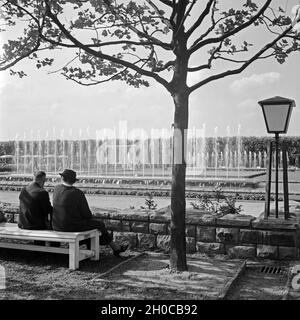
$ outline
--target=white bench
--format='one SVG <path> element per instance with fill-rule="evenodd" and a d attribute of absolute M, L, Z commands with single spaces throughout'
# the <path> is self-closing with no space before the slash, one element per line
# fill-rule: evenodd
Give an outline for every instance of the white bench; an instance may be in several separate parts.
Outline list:
<path fill-rule="evenodd" d="M 56 253 L 69 254 L 69 268 L 74 270 L 79 268 L 79 262 L 84 259 L 99 260 L 99 237 L 100 233 L 97 229 L 81 232 L 61 232 L 50 230 L 30 230 L 20 229 L 16 223 L 0 223 L 0 239 L 28 240 L 32 240 L 54 242 L 64 242 L 69 244 L 69 248 L 52 247 L 35 245 L 30 243 L 28 244 L 8 242 L 0 241 L 0 247 L 5 248 L 47 252 Z M 79 248 L 79 241 L 91 238 L 91 250 L 83 250 Z"/>

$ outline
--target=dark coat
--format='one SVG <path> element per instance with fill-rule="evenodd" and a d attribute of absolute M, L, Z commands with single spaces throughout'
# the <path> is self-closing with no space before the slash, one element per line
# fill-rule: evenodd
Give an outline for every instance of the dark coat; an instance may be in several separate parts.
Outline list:
<path fill-rule="evenodd" d="M 48 219 L 52 214 L 53 209 L 51 205 L 48 192 L 44 189 L 37 183 L 33 182 L 28 186 L 24 187 L 21 191 L 19 196 L 20 204 L 20 209 L 19 220 L 18 224 L 19 228 L 36 230 L 43 229 L 47 229 L 49 224 Z"/>
<path fill-rule="evenodd" d="M 54 190 L 53 199 L 53 215 L 52 226 L 53 230 L 62 231 L 80 231 L 88 222 L 93 216 L 89 208 L 89 206 L 85 196 L 83 192 L 77 188 L 73 186 L 66 186 L 62 184 L 56 186 Z"/>

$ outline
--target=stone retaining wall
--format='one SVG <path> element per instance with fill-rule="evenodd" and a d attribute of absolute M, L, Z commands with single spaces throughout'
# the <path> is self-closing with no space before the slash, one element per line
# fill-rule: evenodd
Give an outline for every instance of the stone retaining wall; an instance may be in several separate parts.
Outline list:
<path fill-rule="evenodd" d="M 228 215 L 221 217 L 215 216 L 193 209 L 187 209 L 186 220 L 186 235 L 187 253 L 202 252 L 202 253 L 227 254 L 233 258 L 252 258 L 283 259 L 300 259 L 300 232 L 299 225 L 296 218 L 287 221 L 276 219 L 269 219 L 257 218 L 247 215 Z M 161 249 L 165 251 L 169 251 L 170 235 L 170 208 L 168 207 L 154 212 L 142 210 L 126 209 L 127 210 L 112 209 L 92 208 L 93 214 L 102 218 L 106 225 L 107 229 L 111 231 L 115 240 L 122 241 L 128 241 L 133 248 L 138 248 L 150 250 Z M 8 222 L 18 222 L 18 207 L 11 205 L 5 205 L 1 204 L 0 209 L 7 218 Z"/>

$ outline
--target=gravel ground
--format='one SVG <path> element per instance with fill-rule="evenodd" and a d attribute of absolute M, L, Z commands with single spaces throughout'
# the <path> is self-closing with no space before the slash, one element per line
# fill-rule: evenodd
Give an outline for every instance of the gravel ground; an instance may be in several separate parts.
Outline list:
<path fill-rule="evenodd" d="M 101 247 L 100 261 L 93 261 L 87 260 L 80 262 L 80 269 L 73 271 L 68 269 L 68 257 L 64 255 L 4 249 L 0 249 L 0 266 L 5 267 L 6 277 L 6 289 L 0 290 L 0 300 L 124 300 L 216 300 L 222 290 L 235 274 L 243 261 L 236 259 L 230 259 L 226 256 L 208 256 L 200 253 L 187 255 L 188 271 L 180 273 L 169 271 L 169 256 L 161 252 L 146 252 L 141 256 L 141 252 L 128 250 L 120 257 L 114 257 L 109 248 Z M 227 296 L 227 300 L 277 300 L 282 299 L 287 279 L 287 274 L 276 275 L 264 274 L 248 268 L 245 273 L 234 285 Z"/>
<path fill-rule="evenodd" d="M 42 300 L 70 299 L 87 300 L 99 300 L 146 299 L 161 300 L 170 299 L 191 300 L 214 299 L 225 284 L 234 274 L 240 264 L 240 260 L 228 260 L 223 257 L 208 257 L 204 255 L 188 255 L 188 261 L 189 271 L 181 273 L 171 273 L 168 268 L 168 256 L 162 253 L 148 253 L 123 264 L 112 272 L 107 274 L 107 271 L 130 258 L 137 256 L 139 252 L 128 251 L 121 257 L 114 257 L 108 249 L 101 252 L 100 261 L 81 261 L 79 270 L 74 271 L 68 270 L 68 260 L 67 256 L 55 254 L 48 254 L 40 252 L 28 252 L 5 249 L 0 249 L 0 265 L 4 267 L 6 272 L 6 289 L 0 291 L 0 300 L 29 300 L 33 299 Z"/>

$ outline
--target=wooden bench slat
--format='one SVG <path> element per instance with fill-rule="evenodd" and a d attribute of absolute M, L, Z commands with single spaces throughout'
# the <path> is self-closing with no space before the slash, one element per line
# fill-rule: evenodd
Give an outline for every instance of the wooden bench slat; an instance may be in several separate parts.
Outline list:
<path fill-rule="evenodd" d="M 15 249 L 20 250 L 18 249 L 32 251 L 47 252 L 51 253 L 68 254 L 69 252 L 69 248 L 61 248 L 55 247 L 41 246 L 28 244 L 12 243 L 4 242 L 0 242 L 0 247 L 2 248 Z M 85 259 L 93 257 L 95 253 L 91 250 L 87 250 L 81 249 L 79 253 L 80 257 L 80 261 L 84 260 Z"/>
<path fill-rule="evenodd" d="M 45 237 L 50 238 L 72 239 L 74 240 L 80 237 L 83 239 L 89 238 L 89 236 L 93 230 L 86 231 L 80 232 L 64 232 L 49 230 L 32 230 L 22 229 L 18 228 L 17 224 L 11 223 L 0 223 L 0 238 L 2 234 L 3 236 L 14 235 L 18 236 L 18 235 L 26 237 L 27 236 Z M 51 241 L 49 240 L 44 240 L 47 241 Z"/>
<path fill-rule="evenodd" d="M 16 249 L 26 250 L 35 251 L 46 252 L 55 253 L 68 254 L 69 250 L 68 248 L 61 248 L 53 247 L 41 246 L 29 244 L 14 243 L 4 242 L 0 242 L 0 246 L 1 248 Z"/>
<path fill-rule="evenodd" d="M 63 242 L 72 243 L 76 241 L 76 238 L 64 238 L 56 236 L 57 237 L 50 236 L 48 237 L 44 235 L 39 235 L 31 234 L 33 235 L 27 234 L 27 235 L 20 233 L 0 233 L 0 239 L 7 239 L 26 240 L 31 240 L 44 241 L 59 242 Z"/>

